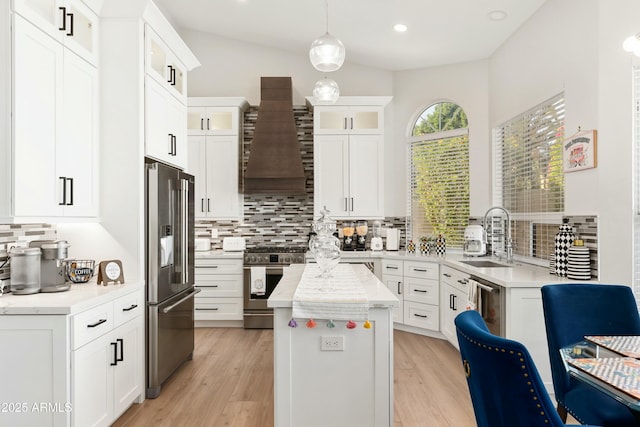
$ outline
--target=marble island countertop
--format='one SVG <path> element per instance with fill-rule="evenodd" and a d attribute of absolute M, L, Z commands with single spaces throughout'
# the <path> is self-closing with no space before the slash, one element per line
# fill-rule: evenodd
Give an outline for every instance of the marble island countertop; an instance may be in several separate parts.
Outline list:
<path fill-rule="evenodd" d="M 383 283 L 379 280 L 364 266 L 354 266 L 354 271 L 363 286 L 371 308 L 380 307 L 393 307 L 398 306 L 399 302 L 397 298 L 391 293 Z M 294 264 L 285 269 L 283 277 L 276 288 L 268 299 L 268 306 L 272 308 L 288 308 L 292 307 L 293 297 L 303 272 L 307 264 Z M 334 279 L 339 280 L 339 276 Z"/>
<path fill-rule="evenodd" d="M 110 284 L 106 286 L 97 285 L 95 277 L 86 284 L 72 284 L 68 291 L 49 293 L 40 293 L 25 295 L 4 294 L 0 296 L 0 315 L 65 315 L 77 313 L 124 295 L 143 289 L 143 283 L 137 283 L 133 282 L 120 285 Z"/>

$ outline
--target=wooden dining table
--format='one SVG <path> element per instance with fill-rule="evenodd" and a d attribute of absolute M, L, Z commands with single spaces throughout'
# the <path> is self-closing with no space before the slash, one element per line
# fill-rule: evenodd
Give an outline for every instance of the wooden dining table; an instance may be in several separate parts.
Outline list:
<path fill-rule="evenodd" d="M 565 363 L 565 367 L 570 376 L 588 384 L 619 401 L 629 407 L 640 424 L 640 336 L 585 336 L 584 340 L 561 349 L 561 354 Z"/>

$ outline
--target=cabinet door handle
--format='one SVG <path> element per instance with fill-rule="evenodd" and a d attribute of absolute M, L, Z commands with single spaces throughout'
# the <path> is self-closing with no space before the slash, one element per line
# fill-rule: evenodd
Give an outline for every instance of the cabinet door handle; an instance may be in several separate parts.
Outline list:
<path fill-rule="evenodd" d="M 195 308 L 196 311 L 216 311 L 220 309 L 216 307 L 215 307 L 213 308 Z"/>
<path fill-rule="evenodd" d="M 94 328 L 108 321 L 106 320 L 108 319 L 101 319 L 96 322 L 97 323 L 89 324 L 86 326 L 89 328 Z"/>
<path fill-rule="evenodd" d="M 453 296 L 455 295 L 451 294 L 450 293 L 449 300 L 449 307 L 452 311 L 454 309 L 453 304 Z"/>
<path fill-rule="evenodd" d="M 122 310 L 123 312 L 127 312 L 132 310 L 138 307 L 138 305 L 137 304 L 133 304 L 127 308 L 123 308 Z"/>
<path fill-rule="evenodd" d="M 210 198 L 207 198 L 207 212 L 211 212 L 211 208 L 210 203 L 211 205 L 210 201 Z"/>
<path fill-rule="evenodd" d="M 345 117 L 344 120 L 344 128 L 346 131 L 347 127 L 347 117 Z"/>
<path fill-rule="evenodd" d="M 351 204 L 351 210 L 353 213 L 354 209 L 354 198 L 352 197 L 350 198 Z"/>
<path fill-rule="evenodd" d="M 457 296 L 456 295 L 452 295 L 453 299 L 453 305 L 452 309 L 455 311 L 459 310 L 457 308 L 457 303 L 456 305 L 457 300 Z"/>
<path fill-rule="evenodd" d="M 414 316 L 422 318 L 425 318 L 429 317 L 427 315 L 423 315 L 415 313 L 414 312 Z"/>
<path fill-rule="evenodd" d="M 344 201 L 344 206 L 345 206 L 344 210 L 348 212 L 348 200 L 345 196 Z"/>
<path fill-rule="evenodd" d="M 201 198 L 201 212 L 205 212 L 204 207 L 204 198 Z"/>
<path fill-rule="evenodd" d="M 397 283 L 397 291 L 398 295 L 401 295 L 402 293 L 402 289 L 401 287 L 402 283 L 403 282 L 399 281 Z"/>
<path fill-rule="evenodd" d="M 122 338 L 119 338 L 116 340 L 119 344 L 120 342 L 120 356 L 118 357 L 116 357 L 116 365 L 118 361 L 119 362 L 124 361 L 124 343 Z M 116 346 L 117 348 L 117 345 Z"/>
<path fill-rule="evenodd" d="M 210 118 L 207 118 L 207 130 L 210 130 Z"/>
<path fill-rule="evenodd" d="M 175 67 L 170 66 L 170 79 L 169 81 L 173 87 L 174 86 L 176 85 L 176 71 Z"/>
<path fill-rule="evenodd" d="M 353 122 L 353 117 L 351 117 L 350 120 L 350 128 L 352 131 L 354 127 L 353 126 L 354 120 Z"/>
<path fill-rule="evenodd" d="M 110 345 L 113 346 L 114 351 L 113 356 L 113 362 L 110 363 L 110 366 L 116 366 L 118 361 L 117 352 L 117 342 L 111 342 Z"/>
<path fill-rule="evenodd" d="M 173 72 L 172 74 L 173 67 L 170 65 L 168 65 L 169 75 L 167 82 L 170 83 L 172 83 L 172 78 Z"/>
<path fill-rule="evenodd" d="M 201 118 L 201 130 L 204 130 L 204 118 Z"/>
<path fill-rule="evenodd" d="M 178 156 L 177 155 L 177 135 L 174 135 L 174 143 L 173 141 L 174 147 L 174 155 Z"/>
<path fill-rule="evenodd" d="M 66 35 L 72 37 L 74 34 L 74 14 L 72 13 L 70 13 L 66 15 L 69 16 L 70 20 L 70 28 Z"/>
<path fill-rule="evenodd" d="M 170 132 L 168 135 L 169 139 L 169 149 L 168 153 L 169 155 L 173 155 L 173 136 Z"/>
<path fill-rule="evenodd" d="M 59 9 L 61 12 L 62 22 L 62 26 L 60 27 L 59 28 L 60 31 L 65 31 L 67 30 L 66 25 L 66 18 L 67 14 L 66 11 L 66 7 L 61 6 Z"/>
<path fill-rule="evenodd" d="M 61 205 L 61 206 L 66 205 L 66 187 L 67 189 L 66 182 L 66 177 L 61 176 L 60 178 L 58 179 L 62 181 L 62 201 L 58 203 Z"/>
<path fill-rule="evenodd" d="M 69 202 L 65 204 L 68 206 L 72 206 L 73 204 L 73 199 L 74 189 L 73 182 L 73 178 L 67 178 L 67 179 L 69 182 Z"/>

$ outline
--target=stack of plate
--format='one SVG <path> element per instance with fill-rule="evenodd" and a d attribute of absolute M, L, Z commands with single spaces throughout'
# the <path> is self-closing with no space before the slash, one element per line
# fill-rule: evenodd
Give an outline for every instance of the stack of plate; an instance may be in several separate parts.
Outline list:
<path fill-rule="evenodd" d="M 589 248 L 585 247 L 581 240 L 576 240 L 573 246 L 569 248 L 568 253 L 567 278 L 574 280 L 590 280 L 591 278 L 590 259 Z"/>
<path fill-rule="evenodd" d="M 555 269 L 555 253 L 551 253 L 549 257 L 549 273 L 553 275 L 555 275 L 556 274 Z"/>

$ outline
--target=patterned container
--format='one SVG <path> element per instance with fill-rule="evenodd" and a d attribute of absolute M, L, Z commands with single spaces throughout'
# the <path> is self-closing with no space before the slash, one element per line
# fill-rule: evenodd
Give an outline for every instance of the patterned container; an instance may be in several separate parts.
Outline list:
<path fill-rule="evenodd" d="M 568 255 L 569 248 L 571 248 L 575 239 L 572 226 L 565 221 L 560 227 L 558 232 L 555 237 L 555 269 L 556 275 L 563 277 L 567 277 Z"/>
<path fill-rule="evenodd" d="M 581 280 L 585 281 L 591 279 L 590 258 L 589 248 L 585 247 L 582 240 L 575 240 L 574 245 L 568 250 L 568 257 L 567 278 L 574 280 Z"/>
<path fill-rule="evenodd" d="M 437 239 L 436 238 L 435 251 L 437 256 L 440 257 L 444 257 L 446 254 L 446 240 L 444 236 L 440 235 L 439 235 Z"/>

